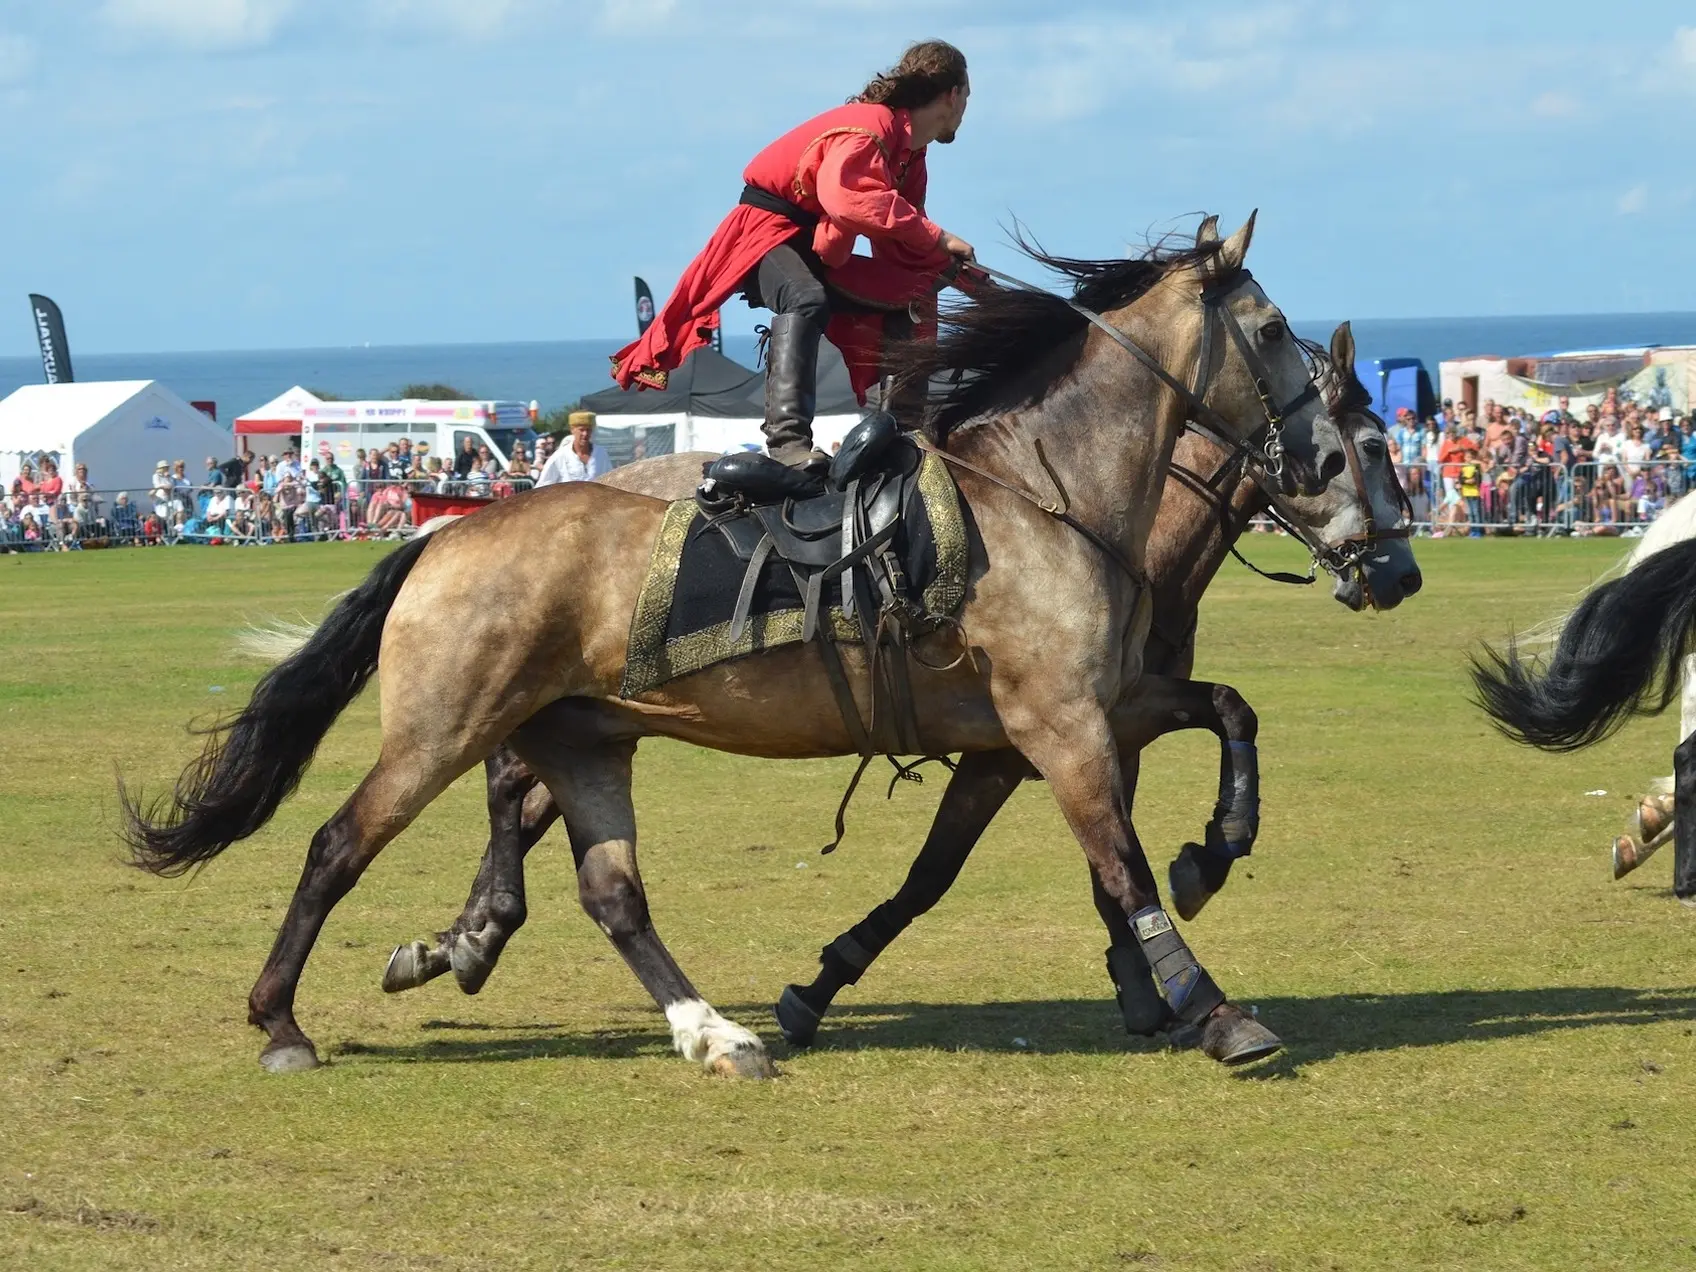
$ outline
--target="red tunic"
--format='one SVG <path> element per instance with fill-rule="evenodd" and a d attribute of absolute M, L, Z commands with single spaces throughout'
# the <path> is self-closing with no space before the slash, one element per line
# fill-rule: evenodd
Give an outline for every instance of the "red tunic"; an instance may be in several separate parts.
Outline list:
<path fill-rule="evenodd" d="M 924 150 L 913 151 L 908 111 L 855 102 L 811 119 L 761 151 L 743 173 L 745 181 L 820 217 L 810 245 L 826 266 L 829 287 L 847 297 L 883 311 L 906 311 L 912 302 L 928 302 L 951 275 L 954 258 L 940 247 L 942 230 L 923 215 L 927 179 Z M 710 339 L 722 305 L 766 253 L 804 231 L 779 213 L 739 203 L 685 271 L 645 335 L 613 356 L 613 376 L 621 386 L 664 387 L 667 373 Z M 834 315 L 825 334 L 841 349 L 860 401 L 879 375 L 883 313 Z M 860 235 L 871 241 L 871 257 L 853 255 L 853 248 Z"/>

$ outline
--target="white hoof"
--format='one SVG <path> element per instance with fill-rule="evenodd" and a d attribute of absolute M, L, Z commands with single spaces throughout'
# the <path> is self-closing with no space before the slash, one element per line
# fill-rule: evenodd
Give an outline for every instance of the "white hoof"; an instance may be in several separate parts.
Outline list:
<path fill-rule="evenodd" d="M 749 1030 L 723 1017 L 706 1001 L 695 999 L 673 1003 L 666 1008 L 666 1015 L 672 1029 L 674 1046 L 680 1055 L 701 1064 L 708 1072 L 722 1076 L 755 1077 L 774 1077 L 776 1072 L 759 1038 Z"/>

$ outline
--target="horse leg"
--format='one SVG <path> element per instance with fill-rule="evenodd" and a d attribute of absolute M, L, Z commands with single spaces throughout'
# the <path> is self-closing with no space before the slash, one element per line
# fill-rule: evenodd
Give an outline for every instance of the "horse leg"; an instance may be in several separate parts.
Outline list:
<path fill-rule="evenodd" d="M 1027 761 L 1015 750 L 967 753 L 951 775 L 926 840 L 899 891 L 822 949 L 819 973 L 808 986 L 787 985 L 774 1011 L 785 1038 L 796 1047 L 810 1045 L 837 991 L 857 982 L 870 965 L 914 919 L 931 909 L 951 887 L 978 839 L 1021 781 L 1034 774 Z"/>
<path fill-rule="evenodd" d="M 463 992 L 476 994 L 491 974 L 505 945 L 527 919 L 522 860 L 560 815 L 549 791 L 508 746 L 503 745 L 485 761 L 491 836 L 464 908 L 448 929 L 395 948 L 383 974 L 382 988 L 391 994 L 416 987 L 452 969 Z"/>
<path fill-rule="evenodd" d="M 1256 714 L 1238 692 L 1228 685 L 1196 681 L 1172 682 L 1159 696 L 1175 698 L 1162 733 L 1191 728 L 1207 728 L 1219 738 L 1220 752 L 1218 796 L 1201 843 L 1186 842 L 1168 868 L 1168 885 L 1174 906 L 1183 920 L 1194 920 L 1211 897 L 1223 888 L 1234 860 L 1249 856 L 1259 829 L 1259 780 Z"/>
<path fill-rule="evenodd" d="M 1673 879 L 1674 894 L 1687 906 L 1696 907 L 1696 732 L 1692 732 L 1675 750 L 1675 803 L 1674 826 L 1675 852 Z"/>
<path fill-rule="evenodd" d="M 381 757 L 346 803 L 313 836 L 302 875 L 268 958 L 249 996 L 249 1022 L 266 1031 L 269 1040 L 259 1056 L 262 1067 L 274 1073 L 312 1069 L 320 1063 L 313 1045 L 295 1020 L 293 1007 L 300 976 L 325 920 L 336 903 L 351 890 L 367 866 L 463 768 L 455 771 L 439 766 L 427 769 L 411 762 L 390 762 Z"/>
<path fill-rule="evenodd" d="M 547 728 L 525 726 L 512 739 L 517 750 L 546 783 L 562 811 L 577 867 L 580 901 L 666 1015 L 677 1052 L 721 1076 L 771 1077 L 777 1074 L 758 1036 L 723 1017 L 698 993 L 667 950 L 653 926 L 636 861 L 635 817 L 630 785 L 635 742 L 610 743 L 593 750 L 555 746 Z"/>
<path fill-rule="evenodd" d="M 1176 1022 L 1201 1029 L 1201 1050 L 1221 1063 L 1239 1064 L 1268 1055 L 1282 1046 L 1278 1039 L 1245 1012 L 1230 1003 L 1182 939 L 1160 905 L 1154 877 L 1132 827 L 1120 759 L 1106 713 L 1086 703 L 1069 710 L 1001 710 L 1008 736 L 1042 773 L 1085 854 L 1097 882 L 1128 920 L 1132 933 Z"/>

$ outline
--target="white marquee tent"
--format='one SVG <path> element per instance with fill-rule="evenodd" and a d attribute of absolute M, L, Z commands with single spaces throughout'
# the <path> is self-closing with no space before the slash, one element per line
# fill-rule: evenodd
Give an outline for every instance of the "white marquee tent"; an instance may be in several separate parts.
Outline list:
<path fill-rule="evenodd" d="M 0 479 L 9 485 L 23 462 L 38 462 L 41 457 L 55 457 L 64 476 L 70 476 L 76 464 L 87 464 L 91 486 L 96 490 L 147 489 L 157 461 L 186 460 L 189 473 L 198 477 L 207 454 L 226 460 L 232 454 L 232 434 L 157 381 L 92 381 L 22 386 L 0 402 Z"/>

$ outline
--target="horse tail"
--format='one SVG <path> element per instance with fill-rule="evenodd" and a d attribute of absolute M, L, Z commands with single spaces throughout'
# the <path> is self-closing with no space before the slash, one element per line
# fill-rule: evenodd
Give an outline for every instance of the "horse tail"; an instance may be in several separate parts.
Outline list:
<path fill-rule="evenodd" d="M 1678 697 L 1682 659 L 1696 648 L 1696 539 L 1687 539 L 1634 563 L 1628 572 L 1591 590 L 1567 618 L 1547 660 L 1524 661 L 1512 640 L 1504 654 L 1486 646 L 1470 667 L 1478 702 L 1502 732 L 1514 740 L 1546 750 L 1573 752 L 1610 736 L 1633 715 L 1659 714 Z"/>
<path fill-rule="evenodd" d="M 162 876 L 178 876 L 204 863 L 261 828 L 300 781 L 325 733 L 376 670 L 384 623 L 402 585 L 430 541 L 417 537 L 383 559 L 360 585 L 345 595 L 302 647 L 264 674 L 241 713 L 209 729 L 202 754 L 183 771 L 171 796 L 144 805 L 120 785 L 126 839 L 136 866 Z"/>

